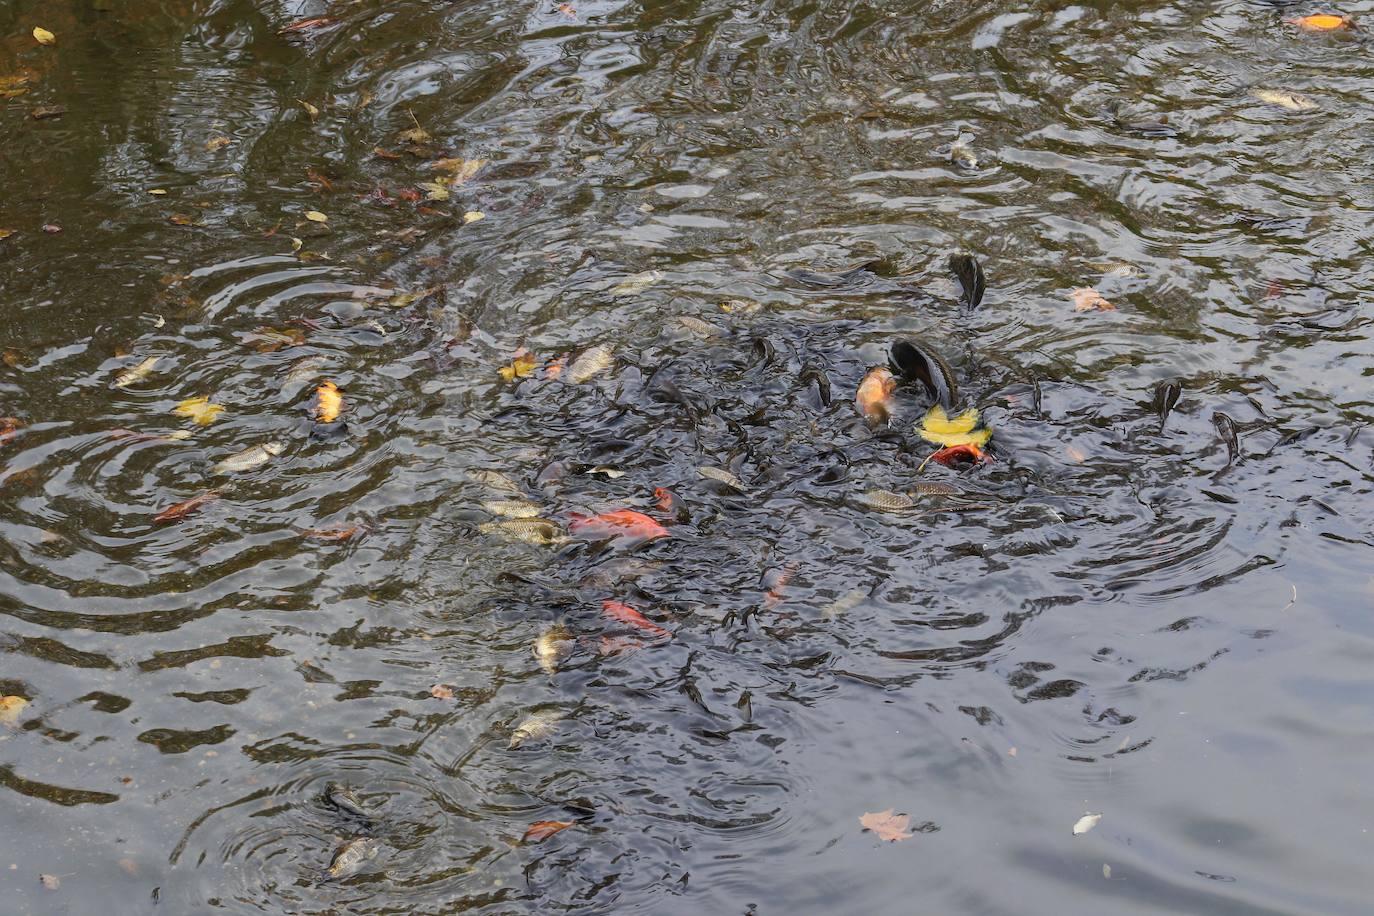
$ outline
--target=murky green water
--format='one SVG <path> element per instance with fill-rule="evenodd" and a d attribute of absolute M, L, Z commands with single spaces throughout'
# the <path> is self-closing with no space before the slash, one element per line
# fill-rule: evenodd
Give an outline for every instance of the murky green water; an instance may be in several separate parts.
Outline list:
<path fill-rule="evenodd" d="M 525 3 L 12 0 L 0 9 L 0 229 L 0 303 L 4 432 L 0 455 L 0 693 L 29 700 L 0 738 L 6 913 L 521 913 L 1364 913 L 1370 904 L 1374 666 L 1370 294 L 1372 62 L 1362 35 L 1302 33 L 1283 19 L 1322 9 L 1268 4 Z M 993 432 L 990 462 L 960 471 L 925 462 L 920 391 L 902 389 L 891 429 L 870 429 L 852 403 L 861 376 L 903 334 L 938 346 Z M 632 508 L 671 522 L 669 538 L 528 544 L 492 530 L 494 501 L 526 500 L 563 530 L 578 514 Z M 900 515 L 863 507 L 861 493 L 936 482 L 968 491 Z M 967 309 L 945 265 L 960 250 L 982 261 L 990 288 L 980 309 Z M 596 346 L 613 348 L 612 366 L 584 382 L 547 368 Z M 883 844 L 859 817 L 889 809 L 910 815 L 911 838 Z M 313 388 L 327 378 L 343 389 L 343 425 L 317 424 Z M 350 876 L 325 873 L 336 849 L 362 837 L 374 851 Z M 218 475 L 216 462 L 267 442 L 283 448 L 256 468 Z M 533 712 L 562 714 L 549 735 L 509 747 L 515 727 Z M 570 651 L 546 672 L 531 647 L 560 622 Z M 1150 402 L 1164 380 L 1181 379 L 1183 397 L 1162 428 Z M 225 407 L 205 428 L 171 411 L 198 395 Z M 603 614 L 607 599 L 637 608 L 671 639 Z M 366 818 L 325 803 L 330 782 L 354 785 Z M 1075 312 L 1070 292 L 1091 285 L 1116 309 Z M 538 357 L 528 378 L 501 378 L 521 346 Z M 156 515 L 210 490 L 216 497 L 170 522 Z M 541 841 L 520 839 L 539 820 L 573 824 Z M 678 495 L 682 519 L 655 509 L 656 486 Z M 728 469 L 744 489 L 701 477 L 700 466 Z M 147 376 L 118 387 L 118 374 L 155 357 Z M 1264 101 L 1255 90 L 1297 91 L 1311 101 Z"/>

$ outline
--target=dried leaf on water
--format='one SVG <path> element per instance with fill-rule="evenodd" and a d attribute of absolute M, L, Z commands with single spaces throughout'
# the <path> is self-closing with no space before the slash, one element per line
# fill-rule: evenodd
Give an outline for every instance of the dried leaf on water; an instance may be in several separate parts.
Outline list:
<path fill-rule="evenodd" d="M 311 222 L 322 223 L 327 223 L 329 218 L 326 214 L 317 210 L 309 210 L 304 213 L 304 217 Z"/>
<path fill-rule="evenodd" d="M 0 228 L 0 240 L 7 239 L 15 234 L 15 230 L 12 229 Z"/>
<path fill-rule="evenodd" d="M 49 46 L 55 45 L 56 41 L 56 35 L 47 29 L 40 27 L 34 27 L 32 31 L 32 36 L 40 45 Z"/>
<path fill-rule="evenodd" d="M 341 392 L 333 382 L 325 380 L 316 389 L 315 417 L 321 423 L 328 424 L 336 421 L 341 414 L 343 403 Z"/>
<path fill-rule="evenodd" d="M 213 468 L 214 472 L 218 474 L 225 474 L 241 472 L 255 469 L 267 463 L 274 457 L 281 455 L 285 449 L 284 443 L 274 441 L 250 447 L 218 462 Z"/>
<path fill-rule="evenodd" d="M 702 466 L 697 469 L 700 477 L 717 482 L 741 492 L 746 491 L 746 486 L 740 478 L 727 470 L 711 466 Z"/>
<path fill-rule="evenodd" d="M 564 714 L 557 710 L 550 710 L 530 714 L 514 728 L 508 745 L 508 749 L 515 749 L 528 742 L 541 740 L 554 733 L 559 722 L 564 718 Z"/>
<path fill-rule="evenodd" d="M 550 821 L 538 821 L 529 825 L 522 836 L 522 843 L 539 842 L 569 827 L 573 826 L 574 822 Z"/>
<path fill-rule="evenodd" d="M 1260 88 L 1251 89 L 1251 95 L 1258 100 L 1263 102 L 1281 107 L 1291 111 L 1305 111 L 1317 109 L 1318 104 L 1306 96 L 1291 91 Z"/>
<path fill-rule="evenodd" d="M 530 376 L 533 372 L 537 364 L 537 357 L 523 348 L 516 351 L 510 364 L 498 368 L 498 372 L 504 380 L 509 381 Z"/>
<path fill-rule="evenodd" d="M 65 106 L 57 105 L 52 106 L 42 106 L 36 107 L 30 111 L 29 116 L 34 120 L 45 120 L 57 118 L 63 116 L 67 111 Z"/>
<path fill-rule="evenodd" d="M 445 184 L 438 182 L 420 182 L 417 186 L 426 192 L 425 199 L 432 201 L 446 201 L 450 199 L 451 195 L 449 189 Z"/>
<path fill-rule="evenodd" d="M 167 218 L 168 222 L 174 225 L 187 226 L 196 226 L 201 225 L 194 216 L 180 213 L 172 213 Z"/>
<path fill-rule="evenodd" d="M 205 491 L 190 499 L 177 503 L 154 516 L 154 521 L 159 524 L 165 524 L 183 519 L 198 510 L 205 505 L 219 498 L 220 494 L 218 490 L 213 489 Z"/>
<path fill-rule="evenodd" d="M 663 276 L 662 272 L 657 270 L 650 270 L 629 276 L 611 288 L 610 293 L 614 296 L 631 296 L 642 292 L 661 280 Z"/>
<path fill-rule="evenodd" d="M 1095 289 L 1091 287 L 1072 289 L 1071 298 L 1076 312 L 1093 311 L 1113 311 L 1117 309 Z"/>
<path fill-rule="evenodd" d="M 463 224 L 468 224 L 485 219 L 485 214 L 481 211 L 474 210 L 470 211 L 466 211 L 462 217 Z"/>
<path fill-rule="evenodd" d="M 906 814 L 894 814 L 894 809 L 889 808 L 885 811 L 876 813 L 865 813 L 859 819 L 864 830 L 872 831 L 883 841 L 897 842 L 914 836 L 908 830 L 910 823 L 910 816 Z"/>
<path fill-rule="evenodd" d="M 19 429 L 23 428 L 24 423 L 16 417 L 0 417 L 0 446 L 9 444 L 15 437 Z"/>
<path fill-rule="evenodd" d="M 892 412 L 891 396 L 897 386 L 897 382 L 891 371 L 885 367 L 873 367 L 867 371 L 856 392 L 856 404 L 861 415 L 873 422 L 884 423 L 890 419 Z"/>
<path fill-rule="evenodd" d="M 12 726 L 16 725 L 24 709 L 29 705 L 30 701 L 24 697 L 13 695 L 0 696 L 0 725 L 7 726 Z"/>
<path fill-rule="evenodd" d="M 559 664 L 568 656 L 573 654 L 573 634 L 561 623 L 551 623 L 534 641 L 534 658 L 539 659 L 539 665 L 548 674 L 556 673 Z"/>
<path fill-rule="evenodd" d="M 1299 17 L 1291 18 L 1284 21 L 1306 30 L 1313 31 L 1328 31 L 1349 30 L 1355 28 L 1355 23 L 1352 17 L 1346 15 L 1324 14 L 1316 14 Z"/>
<path fill-rule="evenodd" d="M 209 426 L 225 408 L 221 405 L 209 402 L 208 397 L 193 397 L 180 402 L 174 407 L 172 412 L 176 415 L 190 419 L 200 426 Z"/>
<path fill-rule="evenodd" d="M 600 344 L 592 347 L 582 353 L 572 362 L 567 371 L 568 380 L 575 384 L 580 384 L 588 381 L 605 371 L 613 364 L 613 348 L 606 344 Z"/>
<path fill-rule="evenodd" d="M 279 30 L 279 34 L 287 34 L 298 33 L 329 26 L 335 24 L 338 20 L 332 17 L 313 17 L 296 20 L 286 25 Z"/>
<path fill-rule="evenodd" d="M 633 627 L 656 637 L 671 637 L 671 632 L 646 618 L 643 614 L 626 604 L 610 599 L 605 599 L 602 603 L 602 613 L 604 617 L 622 624 Z"/>
<path fill-rule="evenodd" d="M 620 509 L 592 516 L 587 516 L 573 513 L 569 525 L 569 532 L 596 539 L 613 537 L 635 542 L 670 536 L 670 532 L 655 520 L 634 510 Z"/>
<path fill-rule="evenodd" d="M 233 143 L 230 138 L 221 135 L 212 137 L 205 142 L 204 147 L 206 151 L 216 151 Z"/>
<path fill-rule="evenodd" d="M 1087 814 L 1077 820 L 1073 826 L 1072 831 L 1073 835 L 1080 835 L 1088 832 L 1095 828 L 1102 818 L 1102 814 Z"/>
<path fill-rule="evenodd" d="M 563 2 L 557 5 L 556 10 L 569 18 L 576 18 L 576 9 L 571 3 Z"/>
<path fill-rule="evenodd" d="M 143 380 L 151 374 L 159 361 L 159 357 L 148 357 L 133 367 L 122 371 L 116 375 L 113 384 L 114 388 L 124 388 Z"/>
<path fill-rule="evenodd" d="M 316 121 L 320 113 L 320 109 L 314 105 L 302 99 L 298 99 L 296 100 L 307 113 L 312 122 Z"/>
<path fill-rule="evenodd" d="M 477 527 L 482 534 L 495 534 L 509 539 L 540 546 L 559 544 L 568 540 L 557 524 L 549 520 L 540 518 L 518 518 L 483 523 Z"/>
<path fill-rule="evenodd" d="M 451 700 L 455 698 L 454 690 L 449 685 L 441 684 L 434 684 L 429 689 L 430 697 L 443 700 Z"/>

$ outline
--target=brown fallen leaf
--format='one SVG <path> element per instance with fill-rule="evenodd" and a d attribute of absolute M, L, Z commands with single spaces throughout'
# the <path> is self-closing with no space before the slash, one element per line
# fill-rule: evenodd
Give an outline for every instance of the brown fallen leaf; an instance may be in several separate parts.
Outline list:
<path fill-rule="evenodd" d="M 1111 311 L 1116 310 L 1114 306 L 1092 287 L 1086 288 L 1077 288 L 1072 291 L 1071 296 L 1076 312 L 1096 310 L 1101 311 Z"/>
<path fill-rule="evenodd" d="M 65 114 L 67 110 L 64 106 L 58 105 L 52 106 L 42 106 L 34 108 L 30 112 L 30 117 L 34 120 L 44 120 L 58 118 Z"/>
<path fill-rule="evenodd" d="M 19 368 L 26 362 L 22 351 L 16 348 L 10 347 L 6 347 L 0 355 L 0 360 L 3 360 L 4 364 L 12 368 Z"/>
<path fill-rule="evenodd" d="M 373 155 L 384 160 L 397 161 L 402 158 L 400 154 L 380 147 L 375 147 L 373 151 Z"/>
<path fill-rule="evenodd" d="M 162 511 L 153 518 L 158 525 L 181 520 L 194 512 L 204 505 L 219 498 L 219 491 L 212 489 L 204 492 L 192 498 L 176 504 Z"/>
<path fill-rule="evenodd" d="M 316 395 L 315 414 L 318 421 L 325 424 L 333 423 L 337 420 L 342 410 L 343 403 L 342 394 L 333 381 L 324 381 L 316 388 Z"/>
<path fill-rule="evenodd" d="M 307 168 L 307 178 L 309 183 L 317 187 L 317 189 L 323 192 L 333 192 L 333 187 L 332 182 L 325 176 L 312 168 Z"/>
<path fill-rule="evenodd" d="M 910 838 L 914 835 L 909 832 L 910 818 L 908 814 L 894 814 L 894 809 L 889 808 L 885 811 L 876 813 L 865 813 L 859 819 L 864 829 L 875 832 L 881 840 L 895 842 Z"/>
<path fill-rule="evenodd" d="M 181 226 L 197 226 L 198 224 L 193 216 L 177 213 L 173 213 L 167 217 L 169 223 Z"/>
<path fill-rule="evenodd" d="M 522 842 L 539 842 L 569 827 L 573 826 L 573 822 L 551 821 L 538 821 L 529 825 L 522 838 Z"/>
<path fill-rule="evenodd" d="M 288 34 L 299 33 L 330 26 L 337 22 L 336 18 L 324 16 L 299 19 L 284 26 L 279 30 L 279 34 Z"/>
<path fill-rule="evenodd" d="M 203 147 L 208 151 L 215 151 L 231 144 L 232 142 L 230 138 L 222 136 L 215 136 L 207 140 Z"/>
<path fill-rule="evenodd" d="M 445 700 L 451 700 L 455 698 L 454 690 L 447 685 L 441 684 L 435 684 L 429 688 L 429 693 L 433 698 Z"/>

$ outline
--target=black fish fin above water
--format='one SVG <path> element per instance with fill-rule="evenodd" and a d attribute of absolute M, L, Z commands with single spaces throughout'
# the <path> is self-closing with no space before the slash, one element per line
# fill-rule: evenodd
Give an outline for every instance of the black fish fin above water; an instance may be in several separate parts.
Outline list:
<path fill-rule="evenodd" d="M 956 254 L 949 258 L 949 268 L 961 284 L 963 291 L 963 299 L 970 309 L 978 308 L 986 290 L 986 279 L 981 265 L 973 256 L 966 254 Z"/>
<path fill-rule="evenodd" d="M 920 381 L 934 400 L 947 410 L 952 409 L 958 399 L 958 389 L 953 370 L 940 354 L 924 342 L 910 339 L 902 339 L 893 343 L 889 356 L 889 362 L 893 372 L 906 381 Z"/>

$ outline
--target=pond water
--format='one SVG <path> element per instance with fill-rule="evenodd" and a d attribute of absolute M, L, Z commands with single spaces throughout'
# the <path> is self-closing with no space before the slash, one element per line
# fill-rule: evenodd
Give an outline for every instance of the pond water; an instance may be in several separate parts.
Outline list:
<path fill-rule="evenodd" d="M 1370 311 L 1374 61 L 1362 31 L 1308 32 L 1285 20 L 1329 9 L 1270 3 L 664 2 L 382 0 L 13 0 L 0 9 L 0 329 L 0 613 L 0 713 L 3 896 L 9 913 L 1368 913 L 1374 741 L 1374 448 Z M 916 430 L 931 400 L 919 384 L 900 387 L 887 425 L 860 417 L 854 391 L 899 337 L 939 350 L 992 436 L 984 462 L 942 466 Z M 579 517 L 626 508 L 664 521 L 668 537 L 601 537 Z M 959 252 L 982 263 L 988 292 L 974 309 L 948 267 Z M 920 488 L 913 511 L 881 511 L 863 494 Z M 860 819 L 892 810 L 910 835 L 887 843 Z M 328 379 L 343 392 L 340 419 L 323 423 L 315 388 Z M 327 802 L 330 784 L 353 787 L 362 816 Z M 1162 423 L 1155 389 L 1173 380 L 1181 397 Z M 206 426 L 172 411 L 208 397 Z M 328 870 L 338 850 L 357 840 L 358 861 Z M 535 712 L 547 734 L 513 734 Z"/>

